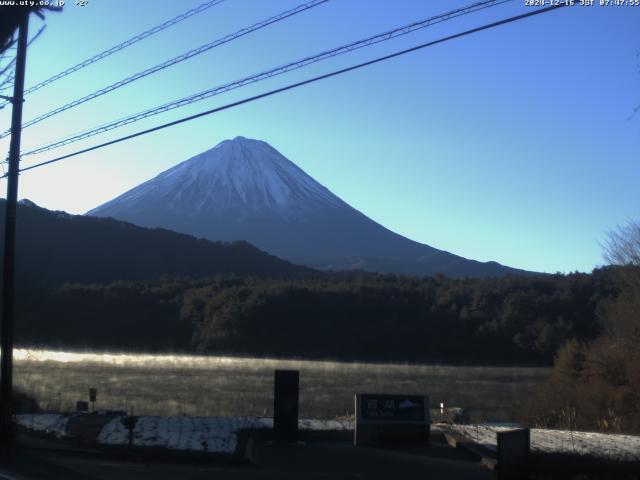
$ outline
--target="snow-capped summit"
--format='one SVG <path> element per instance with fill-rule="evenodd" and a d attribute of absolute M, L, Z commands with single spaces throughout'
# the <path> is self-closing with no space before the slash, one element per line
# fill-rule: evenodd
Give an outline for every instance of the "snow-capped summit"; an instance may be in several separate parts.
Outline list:
<path fill-rule="evenodd" d="M 234 211 L 243 216 L 250 212 L 254 214 L 276 215 L 293 220 L 319 208 L 337 208 L 346 206 L 341 200 L 265 142 L 239 136 L 231 140 L 225 140 L 213 148 L 175 166 L 93 211 L 89 215 L 101 214 L 108 210 L 112 216 L 117 216 L 117 212 L 131 209 L 148 208 L 150 203 L 189 217 L 208 211 Z"/>
<path fill-rule="evenodd" d="M 356 268 L 378 271 L 417 274 L 447 273 L 453 275 L 499 275 L 513 270 L 493 262 L 483 263 L 472 261 L 413 241 L 387 230 L 344 202 L 264 141 L 239 137 L 224 142 L 169 169 L 114 199 L 90 211 L 88 215 L 114 218 L 149 227 L 161 227 L 213 240 L 245 240 L 268 252 L 289 260 L 320 268 Z"/>

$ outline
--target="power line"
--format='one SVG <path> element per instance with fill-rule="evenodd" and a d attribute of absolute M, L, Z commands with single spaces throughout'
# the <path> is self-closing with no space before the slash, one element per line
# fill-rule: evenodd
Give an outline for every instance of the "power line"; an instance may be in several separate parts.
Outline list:
<path fill-rule="evenodd" d="M 253 32 L 325 3 L 330 0 L 311 0 L 292 9 L 280 13 L 248 27 L 243 28 L 232 34 L 230 34 L 184 53 L 180 55 L 137 73 L 73 101 L 37 117 L 23 124 L 23 129 L 40 122 L 48 118 L 113 91 L 135 81 L 174 65 Z M 7 130 L 0 135 L 1 139 L 9 134 L 11 130 Z"/>
<path fill-rule="evenodd" d="M 317 62 L 382 42 L 467 14 L 508 2 L 513 0 L 485 0 L 451 11 L 384 32 L 329 50 L 262 72 L 173 101 L 73 135 L 23 153 L 23 156 L 40 153 L 73 143 L 141 120 L 165 112 L 199 101 L 260 81 L 298 69 Z"/>
<path fill-rule="evenodd" d="M 162 31 L 172 26 L 204 11 L 226 0 L 210 0 L 200 5 L 137 35 L 121 43 L 99 53 L 29 88 L 25 91 L 25 95 L 33 92 L 60 79 L 109 56 L 142 40 Z M 0 103 L 0 109 L 5 106 L 9 102 Z"/>
<path fill-rule="evenodd" d="M 568 6 L 567 2 L 554 5 L 501 20 L 422 44 L 368 61 L 295 83 L 222 106 L 157 126 L 90 147 L 21 169 L 20 172 L 26 171 L 61 161 L 62 160 L 141 136 L 189 121 L 235 107 L 293 89 L 381 62 L 464 36 L 493 28 Z"/>

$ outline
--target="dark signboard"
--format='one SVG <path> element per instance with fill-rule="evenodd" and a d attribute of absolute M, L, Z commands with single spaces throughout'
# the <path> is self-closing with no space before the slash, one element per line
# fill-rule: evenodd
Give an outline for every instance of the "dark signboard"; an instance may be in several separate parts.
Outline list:
<path fill-rule="evenodd" d="M 409 395 L 366 394 L 360 396 L 360 406 L 361 418 L 364 420 L 379 421 L 410 421 L 425 422 L 425 396 Z"/>

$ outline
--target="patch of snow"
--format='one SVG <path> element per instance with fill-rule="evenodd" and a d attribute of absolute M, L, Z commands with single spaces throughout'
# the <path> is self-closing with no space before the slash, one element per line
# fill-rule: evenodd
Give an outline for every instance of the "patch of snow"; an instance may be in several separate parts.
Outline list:
<path fill-rule="evenodd" d="M 233 453 L 237 446 L 237 432 L 242 426 L 242 419 L 221 417 L 175 417 L 141 416 L 134 427 L 134 446 L 167 448 L 177 450 L 204 451 L 222 453 Z M 108 445 L 128 445 L 128 430 L 124 427 L 121 417 L 116 417 L 104 426 L 97 439 L 98 443 Z"/>
<path fill-rule="evenodd" d="M 248 429 L 273 429 L 273 419 L 263 417 L 176 417 L 140 416 L 134 428 L 134 445 L 140 447 L 155 447 L 179 450 L 216 452 L 226 454 L 234 453 L 237 447 L 237 431 Z M 105 445 L 124 446 L 128 445 L 128 432 L 122 421 L 122 417 L 117 417 L 104 426 L 97 439 L 97 443 Z M 334 420 L 300 419 L 299 424 L 300 430 L 328 431 L 349 431 L 353 429 L 353 422 Z"/>
<path fill-rule="evenodd" d="M 213 452 L 227 454 L 235 452 L 237 445 L 237 435 L 239 431 L 250 429 L 273 429 L 273 419 L 266 417 L 183 417 L 139 416 L 134 429 L 134 445 L 138 447 L 154 447 L 188 451 Z M 67 423 L 75 414 L 47 414 L 16 414 L 16 420 L 19 425 L 32 430 L 54 434 L 59 437 L 67 436 L 66 429 Z M 96 440 L 100 445 L 127 446 L 129 440 L 128 429 L 124 427 L 123 416 L 113 418 L 103 427 Z M 326 420 L 316 419 L 299 419 L 299 429 L 305 431 L 352 431 L 354 427 L 352 418 Z"/>
<path fill-rule="evenodd" d="M 640 461 L 640 436 L 559 430 L 541 429 L 531 429 L 531 448 L 532 452 L 551 453 L 566 453 L 591 456 L 608 460 L 623 461 Z M 463 435 L 488 448 L 497 449 L 497 432 L 512 429 L 509 427 L 489 425 L 446 425 L 447 429 Z"/>
<path fill-rule="evenodd" d="M 352 431 L 354 428 L 354 424 L 353 419 L 347 418 L 343 419 L 298 419 L 298 429 L 304 431 Z M 269 429 L 273 428 L 273 419 L 269 417 L 250 417 L 245 419 L 246 425 L 244 428 L 258 429 L 263 428 Z"/>
<path fill-rule="evenodd" d="M 334 419 L 330 420 L 318 419 L 299 419 L 298 425 L 300 430 L 321 431 L 352 431 L 354 428 L 353 420 L 348 419 L 342 420 Z"/>
<path fill-rule="evenodd" d="M 66 414 L 18 414 L 15 417 L 17 423 L 22 426 L 31 430 L 54 434 L 59 437 L 63 437 L 66 436 L 66 426 L 72 415 Z"/>

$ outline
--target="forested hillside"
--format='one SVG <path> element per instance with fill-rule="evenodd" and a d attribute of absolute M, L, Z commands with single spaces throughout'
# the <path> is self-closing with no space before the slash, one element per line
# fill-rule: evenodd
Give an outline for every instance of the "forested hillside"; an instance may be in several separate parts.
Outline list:
<path fill-rule="evenodd" d="M 118 282 L 103 286 L 67 285 L 56 289 L 32 302 L 21 302 L 17 327 L 20 343 L 78 348 L 137 350 L 172 350 L 216 354 L 223 353 L 296 357 L 475 363 L 550 363 L 557 349 L 569 339 L 590 340 L 599 332 L 596 310 L 599 303 L 616 294 L 611 268 L 583 274 L 487 279 L 451 279 L 441 276 L 420 279 L 393 275 L 344 275 L 339 277 L 296 280 L 219 277 L 201 280 L 164 278 L 145 282 Z"/>
<path fill-rule="evenodd" d="M 67 283 L 105 283 L 121 280 L 137 280 L 157 278 L 162 275 L 203 277 L 221 274 L 228 275 L 270 277 L 300 277 L 320 274 L 309 268 L 297 266 L 261 251 L 246 242 L 212 242 L 167 230 L 145 228 L 107 218 L 93 218 L 46 210 L 28 202 L 23 202 L 18 206 L 17 221 L 16 281 L 18 290 L 26 294 L 36 289 L 44 290 Z M 0 218 L 4 218 L 5 200 L 0 200 Z M 0 235 L 4 235 L 4 223 L 0 221 Z"/>

